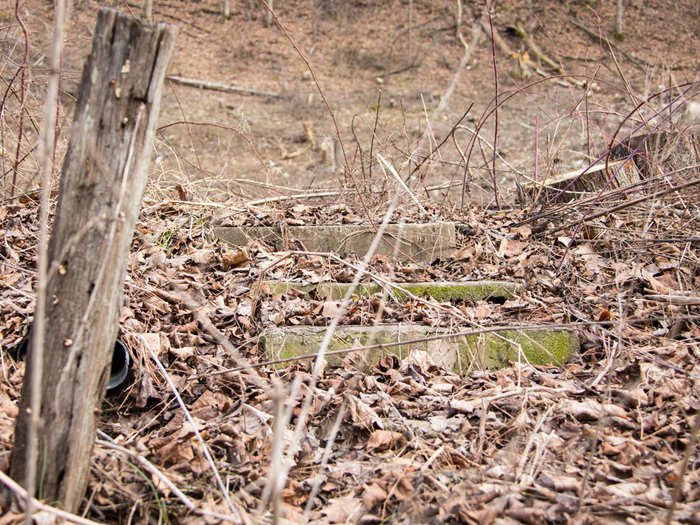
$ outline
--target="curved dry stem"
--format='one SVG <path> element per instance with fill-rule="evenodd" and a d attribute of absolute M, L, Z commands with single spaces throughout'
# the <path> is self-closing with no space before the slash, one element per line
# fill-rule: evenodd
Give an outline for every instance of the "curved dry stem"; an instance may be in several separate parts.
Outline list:
<path fill-rule="evenodd" d="M 349 163 L 345 147 L 340 132 L 335 115 L 316 76 L 315 71 L 309 60 L 300 48 L 286 27 L 281 21 L 270 5 L 267 0 L 260 0 L 292 46 L 307 67 L 332 121 L 336 134 L 337 139 L 341 148 L 345 165 L 345 173 L 352 181 L 355 189 L 366 217 L 372 226 L 376 228 L 375 222 L 366 205 L 365 201 Z"/>

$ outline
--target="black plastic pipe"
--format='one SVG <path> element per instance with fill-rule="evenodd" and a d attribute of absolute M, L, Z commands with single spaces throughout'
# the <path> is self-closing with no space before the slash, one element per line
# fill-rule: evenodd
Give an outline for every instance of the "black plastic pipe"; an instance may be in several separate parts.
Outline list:
<path fill-rule="evenodd" d="M 130 356 L 128 350 L 122 341 L 121 342 L 118 338 L 114 345 L 111 364 L 110 375 L 107 387 L 107 391 L 113 391 L 122 385 L 126 380 L 131 364 Z M 14 355 L 15 359 L 19 360 L 23 359 L 27 352 L 29 343 L 30 336 L 29 332 L 16 348 Z"/>

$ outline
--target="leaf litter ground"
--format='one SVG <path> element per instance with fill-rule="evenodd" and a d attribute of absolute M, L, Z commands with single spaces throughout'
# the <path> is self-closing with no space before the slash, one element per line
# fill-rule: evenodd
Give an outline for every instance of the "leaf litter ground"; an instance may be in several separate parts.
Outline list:
<path fill-rule="evenodd" d="M 498 325 L 579 323 L 582 351 L 561 369 L 520 364 L 496 371 L 476 371 L 461 378 L 434 365 L 426 354 L 417 351 L 402 361 L 387 355 L 368 370 L 357 353 L 348 355 L 341 369 L 325 369 L 311 387 L 311 363 L 302 361 L 279 371 L 263 364 L 255 371 L 238 369 L 243 359 L 252 364 L 265 363 L 257 338 L 268 325 L 326 325 L 338 309 L 335 301 L 294 293 L 271 295 L 262 280 L 351 281 L 358 262 L 295 252 L 273 252 L 259 240 L 237 249 L 211 238 L 209 224 L 301 224 L 361 222 L 350 206 L 294 205 L 217 214 L 166 205 L 144 210 L 132 245 L 120 329 L 135 364 L 122 391 L 108 395 L 100 416 L 100 438 L 93 454 L 85 514 L 96 521 L 218 523 L 211 513 L 229 514 L 192 427 L 146 347 L 150 347 L 167 369 L 239 510 L 255 523 L 275 447 L 296 442 L 278 511 L 287 522 L 344 523 L 564 523 L 662 522 L 670 508 L 700 402 L 697 219 L 682 203 L 697 202 L 697 193 L 668 197 L 663 206 L 640 206 L 594 220 L 573 240 L 546 232 L 567 221 L 564 212 L 548 217 L 544 230 L 519 211 L 474 210 L 460 217 L 437 209 L 429 210 L 431 217 L 459 221 L 459 246 L 452 258 L 425 265 L 374 257 L 365 276 L 395 281 L 500 279 L 524 282 L 526 291 L 504 303 L 442 304 L 432 299 L 396 303 L 389 294 L 355 298 L 340 323 L 410 322 L 459 328 Z M 24 366 L 13 354 L 32 318 L 37 210 L 32 201 L 3 208 L 0 214 L 4 242 L 1 248 L 2 381 L 0 391 L 0 458 L 3 471 L 7 469 Z M 691 453 L 673 515 L 679 523 L 699 523 L 700 472 L 696 447 Z M 296 381 L 303 395 L 311 388 L 309 419 L 298 440 L 292 437 L 303 404 L 288 399 L 288 387 Z M 144 457 L 189 499 L 196 511 L 191 511 L 164 481 L 136 464 Z M 282 404 L 293 411 L 290 426 L 275 430 L 276 414 Z M 650 234 L 677 242 L 642 242 Z M 405 212 L 395 220 L 428 220 Z M 10 509 L 1 523 L 11 523 L 19 517 Z"/>

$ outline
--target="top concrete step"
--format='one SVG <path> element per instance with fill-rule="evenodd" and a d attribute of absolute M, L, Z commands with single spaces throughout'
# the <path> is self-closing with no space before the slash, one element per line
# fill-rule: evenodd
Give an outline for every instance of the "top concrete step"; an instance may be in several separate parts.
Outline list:
<path fill-rule="evenodd" d="M 253 240 L 261 240 L 277 250 L 289 249 L 290 242 L 297 241 L 305 251 L 320 252 L 332 252 L 342 257 L 351 254 L 361 257 L 367 252 L 376 231 L 369 225 L 347 225 L 247 227 L 214 227 L 214 234 L 220 239 L 235 246 L 244 246 Z M 452 254 L 456 246 L 456 231 L 454 222 L 411 224 L 389 224 L 375 254 L 390 256 L 402 261 L 431 262 L 437 258 L 445 258 Z"/>

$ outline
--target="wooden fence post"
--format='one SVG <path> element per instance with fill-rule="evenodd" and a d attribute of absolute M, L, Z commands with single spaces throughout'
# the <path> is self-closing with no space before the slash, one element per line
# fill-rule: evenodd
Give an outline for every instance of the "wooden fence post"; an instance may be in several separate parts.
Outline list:
<path fill-rule="evenodd" d="M 49 275 L 47 303 L 45 357 L 37 465 L 39 496 L 53 502 L 58 501 L 65 510 L 77 512 L 84 495 L 95 434 L 95 413 L 99 408 L 104 395 L 118 324 L 128 251 L 146 182 L 164 75 L 175 42 L 176 28 L 163 24 L 152 24 L 110 9 L 99 9 L 91 53 L 84 68 L 69 146 L 63 167 L 59 198 L 49 248 Z M 13 478 L 25 485 L 27 414 L 31 368 L 28 360 L 15 431 L 15 442 L 10 469 Z"/>

